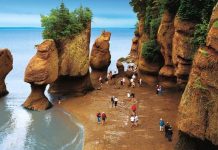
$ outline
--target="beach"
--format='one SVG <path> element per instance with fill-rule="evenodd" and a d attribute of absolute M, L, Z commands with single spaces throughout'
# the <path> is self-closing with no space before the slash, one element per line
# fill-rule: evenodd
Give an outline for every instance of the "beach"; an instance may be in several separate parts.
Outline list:
<path fill-rule="evenodd" d="M 103 84 L 102 90 L 95 90 L 81 97 L 75 97 L 64 99 L 62 100 L 61 104 L 56 104 L 60 107 L 77 118 L 83 125 L 85 130 L 84 132 L 85 136 L 84 150 L 112 150 L 116 149 L 123 150 L 160 150 L 173 149 L 178 139 L 178 132 L 176 128 L 176 123 L 177 111 L 181 93 L 177 92 L 164 91 L 162 95 L 156 95 L 155 87 L 151 87 L 147 86 L 132 88 L 126 86 L 118 88 L 113 85 Z M 139 117 L 139 123 L 137 127 L 131 127 L 131 123 L 129 119 L 131 112 L 130 108 L 132 103 L 127 97 L 127 91 L 130 90 L 135 93 L 137 104 L 137 114 Z M 163 118 L 165 122 L 168 122 L 172 125 L 174 134 L 172 142 L 168 142 L 164 136 L 164 132 L 159 131 L 159 118 Z M 105 125 L 99 124 L 97 123 L 96 112 L 105 112 L 107 116 L 106 123 Z M 112 95 L 117 96 L 119 100 L 117 108 L 112 107 L 110 99 Z"/>

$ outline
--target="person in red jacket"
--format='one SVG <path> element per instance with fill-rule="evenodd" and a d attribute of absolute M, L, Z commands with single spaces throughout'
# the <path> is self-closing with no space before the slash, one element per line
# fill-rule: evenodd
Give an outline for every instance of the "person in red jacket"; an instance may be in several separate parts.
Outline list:
<path fill-rule="evenodd" d="M 107 117 L 105 113 L 103 111 L 101 115 L 102 121 L 103 126 L 104 125 Z"/>
<path fill-rule="evenodd" d="M 134 103 L 131 107 L 131 109 L 135 116 L 137 108 L 135 104 Z"/>

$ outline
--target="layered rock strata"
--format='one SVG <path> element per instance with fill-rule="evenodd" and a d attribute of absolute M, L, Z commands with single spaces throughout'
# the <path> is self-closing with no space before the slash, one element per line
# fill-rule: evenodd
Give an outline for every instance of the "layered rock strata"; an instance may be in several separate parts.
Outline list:
<path fill-rule="evenodd" d="M 25 74 L 24 81 L 31 84 L 31 92 L 27 99 L 24 103 L 23 106 L 28 109 L 35 110 L 44 110 L 50 108 L 52 105 L 44 94 L 45 89 L 47 85 L 53 82 L 57 79 L 58 75 L 58 53 L 55 44 L 56 43 L 52 40 L 45 40 L 45 41 L 41 43 L 42 44 L 36 46 L 37 52 L 33 58 L 30 61 L 26 69 Z"/>
<path fill-rule="evenodd" d="M 0 97 L 5 96 L 7 93 L 8 95 L 7 87 L 6 89 L 5 79 L 8 74 L 13 68 L 13 59 L 11 53 L 8 49 L 0 49 Z"/>

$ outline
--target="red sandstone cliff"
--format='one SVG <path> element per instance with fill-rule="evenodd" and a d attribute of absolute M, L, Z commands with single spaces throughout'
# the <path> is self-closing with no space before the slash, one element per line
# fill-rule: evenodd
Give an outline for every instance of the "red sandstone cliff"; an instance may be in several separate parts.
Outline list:
<path fill-rule="evenodd" d="M 190 75 L 189 80 L 183 95 L 181 101 L 179 108 L 178 128 L 183 132 L 202 140 L 207 140 L 211 141 L 214 145 L 218 145 L 218 37 L 218 28 L 217 24 L 218 18 L 218 5 L 215 6 L 213 13 L 210 23 L 210 27 L 206 42 L 206 46 L 199 48 L 194 58 L 193 64 Z"/>
<path fill-rule="evenodd" d="M 7 87 L 6 89 L 5 79 L 8 73 L 12 70 L 13 66 L 13 59 L 11 53 L 8 49 L 0 49 L 0 97 L 5 96 L 7 93 L 8 95 Z"/>

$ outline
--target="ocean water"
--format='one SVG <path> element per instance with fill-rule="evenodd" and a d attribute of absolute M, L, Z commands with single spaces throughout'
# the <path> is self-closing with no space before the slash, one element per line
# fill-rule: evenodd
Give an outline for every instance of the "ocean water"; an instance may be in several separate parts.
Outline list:
<path fill-rule="evenodd" d="M 69 150 L 82 150 L 84 142 L 84 132 L 83 125 L 80 123 L 72 116 L 58 107 L 54 107 L 46 111 L 40 112 L 30 111 L 25 109 L 21 106 L 29 94 L 30 92 L 30 84 L 23 82 L 25 68 L 31 58 L 35 53 L 34 45 L 39 44 L 42 40 L 41 33 L 43 29 L 37 28 L 0 28 L 0 48 L 9 48 L 12 53 L 14 61 L 13 65 L 13 69 L 6 78 L 6 82 L 9 93 L 8 95 L 0 99 L 0 150 Z M 116 28 L 110 28 L 105 30 L 112 32 L 110 48 L 112 57 L 112 62 L 109 68 L 111 70 L 116 70 L 116 60 L 121 57 L 128 55 L 131 45 L 134 29 Z M 103 29 L 92 29 L 91 41 L 90 48 L 95 40 L 103 30 Z"/>

